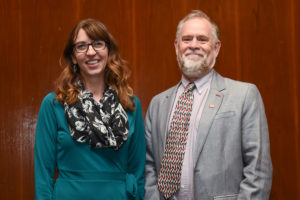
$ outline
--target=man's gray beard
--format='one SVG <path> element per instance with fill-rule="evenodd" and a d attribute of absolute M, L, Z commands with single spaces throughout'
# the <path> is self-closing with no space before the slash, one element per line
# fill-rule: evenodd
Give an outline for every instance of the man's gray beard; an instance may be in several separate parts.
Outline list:
<path fill-rule="evenodd" d="M 195 61 L 192 60 L 184 56 L 183 55 L 182 61 L 181 63 L 179 59 L 177 56 L 177 60 L 179 65 L 182 72 L 185 76 L 193 78 L 196 77 L 200 77 L 210 71 L 213 67 L 215 63 L 216 59 L 216 57 L 215 56 L 212 63 L 210 67 L 207 62 L 207 58 L 206 56 L 199 60 Z"/>

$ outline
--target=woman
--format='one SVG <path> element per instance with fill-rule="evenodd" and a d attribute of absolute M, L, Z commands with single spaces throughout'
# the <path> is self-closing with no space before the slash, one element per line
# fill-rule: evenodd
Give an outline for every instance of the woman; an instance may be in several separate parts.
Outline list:
<path fill-rule="evenodd" d="M 87 19 L 78 23 L 71 32 L 63 54 L 67 65 L 57 81 L 56 91 L 47 95 L 42 102 L 37 122 L 35 148 L 35 180 L 36 200 L 43 199 L 71 200 L 128 199 L 143 199 L 144 195 L 145 136 L 140 102 L 137 97 L 132 94 L 132 90 L 128 84 L 129 70 L 126 62 L 121 59 L 115 40 L 106 27 L 101 23 L 93 19 Z M 56 169 L 58 175 L 55 181 Z"/>

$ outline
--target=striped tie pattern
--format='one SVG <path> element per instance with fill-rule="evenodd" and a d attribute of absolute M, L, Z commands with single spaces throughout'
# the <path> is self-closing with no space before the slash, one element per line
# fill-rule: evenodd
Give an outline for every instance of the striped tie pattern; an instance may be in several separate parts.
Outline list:
<path fill-rule="evenodd" d="M 186 90 L 182 93 L 177 102 L 171 122 L 170 127 L 169 134 L 166 145 L 162 161 L 161 168 L 158 178 L 157 187 L 163 194 L 166 199 L 172 196 L 178 189 L 180 185 L 181 173 L 182 166 L 185 150 L 187 140 L 189 123 L 192 109 L 193 100 L 194 96 L 192 91 L 194 87 L 194 83 L 190 83 L 185 89 Z"/>

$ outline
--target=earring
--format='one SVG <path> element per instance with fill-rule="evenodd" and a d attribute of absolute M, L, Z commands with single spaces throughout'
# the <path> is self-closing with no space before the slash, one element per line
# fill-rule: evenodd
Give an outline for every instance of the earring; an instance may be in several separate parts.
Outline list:
<path fill-rule="evenodd" d="M 77 73 L 78 69 L 78 65 L 77 64 L 73 64 L 72 68 L 74 73 Z"/>

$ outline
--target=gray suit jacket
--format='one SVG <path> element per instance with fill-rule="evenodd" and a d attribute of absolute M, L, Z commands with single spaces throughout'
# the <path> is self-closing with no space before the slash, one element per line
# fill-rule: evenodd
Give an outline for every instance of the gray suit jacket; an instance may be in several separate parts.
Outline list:
<path fill-rule="evenodd" d="M 216 72 L 214 72 L 210 91 L 200 120 L 199 129 L 196 142 L 196 150 L 194 160 L 194 196 L 196 200 L 264 200 L 269 198 L 272 180 L 272 165 L 270 155 L 269 139 L 267 123 L 262 99 L 258 90 L 255 85 L 247 83 L 235 81 L 221 76 Z M 147 148 L 145 174 L 146 178 L 145 189 L 145 199 L 153 200 L 164 199 L 156 187 L 157 178 L 160 168 L 167 136 L 167 127 L 169 123 L 170 114 L 178 86 L 175 86 L 159 94 L 152 99 L 147 112 L 145 121 Z"/>

